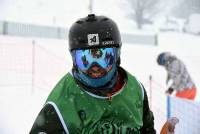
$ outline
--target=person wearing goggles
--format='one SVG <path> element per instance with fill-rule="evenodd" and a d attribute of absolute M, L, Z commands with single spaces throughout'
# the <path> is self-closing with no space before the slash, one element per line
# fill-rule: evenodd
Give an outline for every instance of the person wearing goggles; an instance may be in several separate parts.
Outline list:
<path fill-rule="evenodd" d="M 45 104 L 35 121 L 31 130 L 31 134 L 45 133 L 49 134 L 65 134 L 63 133 L 72 134 L 95 134 L 104 133 L 109 134 L 120 133 L 124 134 L 128 133 L 135 134 L 155 134 L 153 114 L 149 108 L 147 96 L 146 92 L 142 84 L 131 74 L 120 66 L 120 52 L 122 43 L 120 33 L 115 22 L 109 18 L 104 16 L 97 16 L 93 14 L 89 14 L 88 16 L 80 19 L 72 25 L 69 31 L 69 48 L 72 58 L 73 64 L 72 71 L 66 74 L 58 83 L 49 95 Z"/>

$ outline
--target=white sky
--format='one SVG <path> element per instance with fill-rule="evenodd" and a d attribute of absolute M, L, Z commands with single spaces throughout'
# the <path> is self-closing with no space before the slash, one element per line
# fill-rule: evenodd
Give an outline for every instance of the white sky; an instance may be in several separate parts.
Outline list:
<path fill-rule="evenodd" d="M 89 0 L 0 0 L 0 20 L 5 20 L 18 22 L 51 25 L 68 27 L 79 18 L 84 17 L 89 13 Z M 119 27 L 120 31 L 131 31 L 135 28 L 135 24 L 133 20 L 127 18 L 127 13 L 130 12 L 129 7 L 125 2 L 129 0 L 93 0 L 93 13 L 100 15 L 104 15 L 109 17 L 116 21 Z M 161 4 L 159 4 L 163 7 L 160 12 L 160 9 L 157 14 L 157 22 L 159 26 L 163 22 L 164 18 L 163 14 L 167 14 L 173 6 L 171 5 L 177 4 L 178 0 L 171 0 L 165 1 L 163 0 Z M 155 30 L 157 26 L 153 28 L 150 28 Z"/>
<path fill-rule="evenodd" d="M 87 14 L 87 4 L 88 4 L 87 0 L 9 0 L 5 0 L 1 2 L 1 9 L 2 15 L 1 19 L 3 19 L 21 22 L 37 23 L 42 24 L 53 24 L 53 19 L 57 18 L 57 23 L 64 22 L 69 22 L 74 21 L 70 19 L 72 18 L 76 18 L 82 16 L 84 15 L 82 14 Z"/>
<path fill-rule="evenodd" d="M 64 22 L 70 22 L 74 21 L 70 19 L 74 18 L 77 19 L 77 18 L 82 17 L 88 14 L 89 12 L 88 8 L 89 0 L 33 0 L 1 0 L 0 3 L 1 19 L 13 20 L 18 21 L 30 21 L 33 23 L 43 23 L 52 24 L 53 22 L 53 18 L 56 17 L 57 21 L 57 23 Z M 99 4 L 98 2 L 99 1 L 94 1 L 95 7 L 98 10 L 99 5 L 100 5 L 102 13 L 106 13 L 107 12 L 111 9 L 113 9 L 113 0 L 108 0 L 107 4 L 103 4 L 105 0 L 101 0 Z M 114 10 L 110 11 L 113 12 L 113 11 Z M 108 6 L 105 5 L 110 5 Z"/>
<path fill-rule="evenodd" d="M 79 18 L 86 16 L 89 12 L 89 0 L 0 0 L 0 20 L 6 20 L 18 22 L 36 23 L 37 24 L 60 25 L 65 27 L 69 27 L 73 22 Z M 104 15 L 110 17 L 115 20 L 118 24 L 120 29 L 130 30 L 129 29 L 131 28 L 129 27 L 134 28 L 134 23 L 133 21 L 126 18 L 125 17 L 127 10 L 126 8 L 123 8 L 122 2 L 119 0 L 93 0 L 94 5 L 93 12 L 98 15 Z"/>

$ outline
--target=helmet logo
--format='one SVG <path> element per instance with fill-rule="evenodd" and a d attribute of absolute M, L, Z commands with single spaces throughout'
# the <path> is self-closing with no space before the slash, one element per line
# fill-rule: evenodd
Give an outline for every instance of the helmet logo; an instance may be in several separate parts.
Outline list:
<path fill-rule="evenodd" d="M 87 35 L 88 39 L 88 45 L 92 46 L 93 45 L 99 45 L 99 38 L 98 34 L 89 34 Z"/>
<path fill-rule="evenodd" d="M 102 44 L 105 45 L 111 45 L 115 44 L 114 41 L 103 41 Z"/>

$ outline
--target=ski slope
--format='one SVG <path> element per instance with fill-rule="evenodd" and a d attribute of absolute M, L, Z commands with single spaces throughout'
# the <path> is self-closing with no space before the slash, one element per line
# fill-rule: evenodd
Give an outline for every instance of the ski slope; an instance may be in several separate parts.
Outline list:
<path fill-rule="evenodd" d="M 1 107 L 0 116 L 0 134 L 27 134 L 29 131 L 38 113 L 44 104 L 47 97 L 51 90 L 62 76 L 71 69 L 72 64 L 71 57 L 68 51 L 66 40 L 54 40 L 50 39 L 28 38 L 5 36 L 0 36 L 0 103 Z M 200 45 L 200 36 L 197 36 L 179 33 L 166 33 L 158 33 L 158 46 L 152 46 L 137 44 L 123 44 L 121 52 L 122 66 L 128 71 L 137 77 L 144 85 L 149 96 L 151 95 L 150 104 L 155 116 L 155 127 L 159 133 L 161 126 L 166 119 L 166 97 L 163 91 L 167 88 L 165 84 L 166 73 L 164 69 L 156 64 L 156 58 L 159 53 L 165 51 L 169 51 L 176 55 L 186 64 L 188 70 L 196 84 L 198 89 L 200 89 Z M 149 76 L 151 75 L 153 80 L 151 90 L 150 89 Z M 200 100 L 199 93 L 196 101 Z"/>

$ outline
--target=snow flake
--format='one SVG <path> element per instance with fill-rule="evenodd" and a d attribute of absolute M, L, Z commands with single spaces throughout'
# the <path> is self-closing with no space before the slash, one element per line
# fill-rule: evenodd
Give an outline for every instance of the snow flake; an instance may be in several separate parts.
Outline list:
<path fill-rule="evenodd" d="M 73 96 L 72 98 L 71 96 L 69 99 L 70 102 L 73 102 L 74 100 Z"/>
<path fill-rule="evenodd" d="M 114 111 L 117 116 L 118 114 L 120 113 L 116 110 Z"/>
<path fill-rule="evenodd" d="M 37 123 L 38 126 L 42 126 L 45 122 L 45 120 L 43 116 L 38 116 Z"/>

